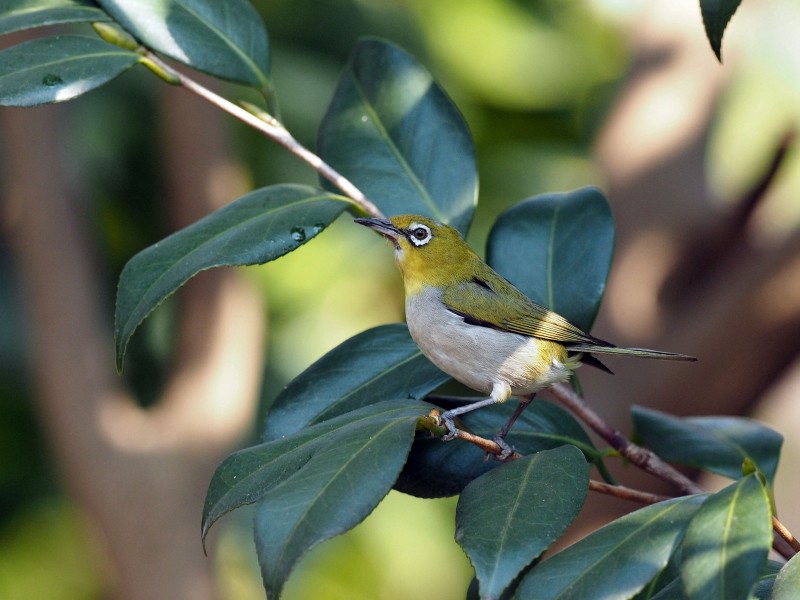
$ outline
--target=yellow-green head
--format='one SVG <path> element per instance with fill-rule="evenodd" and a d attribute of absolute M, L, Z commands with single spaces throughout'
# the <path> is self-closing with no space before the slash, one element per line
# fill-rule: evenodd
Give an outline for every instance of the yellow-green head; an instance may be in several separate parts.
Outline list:
<path fill-rule="evenodd" d="M 395 248 L 396 261 L 403 276 L 407 295 L 413 295 L 426 285 L 441 287 L 463 279 L 468 280 L 473 274 L 477 265 L 481 265 L 482 261 L 468 246 L 458 231 L 451 227 L 424 216 L 416 215 L 398 215 L 387 220 L 370 218 L 354 219 L 357 223 L 370 227 L 392 242 Z"/>

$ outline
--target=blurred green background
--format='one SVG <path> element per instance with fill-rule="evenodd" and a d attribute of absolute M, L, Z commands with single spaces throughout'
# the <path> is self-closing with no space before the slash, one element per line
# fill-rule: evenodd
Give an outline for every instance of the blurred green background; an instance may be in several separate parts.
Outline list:
<path fill-rule="evenodd" d="M 273 74 L 284 123 L 309 148 L 339 75 L 359 35 L 377 35 L 399 43 L 427 66 L 464 114 L 476 142 L 480 174 L 480 204 L 468 240 L 481 254 L 489 228 L 499 212 L 531 195 L 591 185 L 614 189 L 624 186 L 626 173 L 608 165 L 621 154 L 607 148 L 609 123 L 640 110 L 630 86 L 642 69 L 675 61 L 690 74 L 660 88 L 643 124 L 654 128 L 652 144 L 667 136 L 658 125 L 680 123 L 701 137 L 701 179 L 686 184 L 686 189 L 704 188 L 707 213 L 721 216 L 761 177 L 780 139 L 795 126 L 800 110 L 800 10 L 793 0 L 744 1 L 722 45 L 726 64 L 718 66 L 705 39 L 696 2 L 614 0 L 254 0 L 270 35 Z M 95 526 L 65 492 L 37 416 L 26 310 L 9 244 L 0 239 L 0 597 L 19 599 L 95 599 L 115 596 L 112 560 Z M 367 327 L 403 319 L 402 289 L 389 251 L 378 238 L 356 228 L 345 215 L 320 238 L 271 265 L 244 269 L 245 276 L 259 287 L 268 324 L 267 359 L 261 404 L 245 445 L 257 439 L 268 404 L 285 383 L 328 350 Z M 81 178 L 89 229 L 103 277 L 101 318 L 111 326 L 115 281 L 127 258 L 168 233 L 164 203 L 165 187 L 156 108 L 162 83 L 140 68 L 62 108 L 68 125 L 55 143 L 69 149 L 69 173 Z M 472 574 L 467 560 L 453 540 L 455 499 L 424 501 L 393 492 L 360 527 L 313 550 L 290 580 L 285 598 L 463 598 Z M 251 533 L 250 512 L 244 508 L 221 521 L 212 559 L 219 599 L 263 598 Z M 170 371 L 177 307 L 171 300 L 145 323 L 131 343 L 126 381 L 143 407 L 153 404 Z M 232 120 L 223 118 L 236 147 L 231 161 L 253 187 L 282 182 L 316 183 L 315 173 L 281 149 Z M 791 149 L 781 172 L 751 220 L 747 231 L 753 246 L 774 244 L 795 234 L 800 222 L 800 159 Z M 682 120 L 681 110 L 706 96 L 704 84 L 714 89 L 710 111 Z M 251 97 L 239 88 L 219 86 L 230 98 Z M 8 156 L 16 149 L 0 137 L 0 152 Z M 688 231 L 698 224 L 684 221 L 679 225 Z M 113 356 L 103 368 L 114 370 Z"/>

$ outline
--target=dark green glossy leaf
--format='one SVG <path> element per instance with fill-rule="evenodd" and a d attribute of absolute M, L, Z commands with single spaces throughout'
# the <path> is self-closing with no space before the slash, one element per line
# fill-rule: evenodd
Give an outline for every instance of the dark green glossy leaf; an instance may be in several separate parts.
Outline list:
<path fill-rule="evenodd" d="M 665 597 L 671 597 L 670 594 L 674 594 L 676 589 L 680 595 L 677 597 L 682 599 L 683 593 L 679 577 L 680 553 L 679 547 L 672 555 L 666 567 L 655 577 L 638 593 L 633 598 L 633 600 L 651 600 L 661 594 Z"/>
<path fill-rule="evenodd" d="M 101 6 L 147 47 L 201 71 L 225 79 L 249 85 L 265 91 L 270 90 L 268 44 L 267 34 L 260 16 L 247 0 L 127 0 L 97 0 Z"/>
<path fill-rule="evenodd" d="M 768 561 L 762 570 L 758 581 L 753 591 L 751 596 L 758 600 L 770 600 L 773 598 L 772 594 L 773 586 L 776 576 L 782 565 L 774 561 Z M 679 577 L 676 577 L 654 595 L 652 596 L 637 596 L 635 600 L 687 600 L 687 597 L 683 589 L 683 585 Z M 794 596 L 788 596 L 782 600 L 794 599 Z"/>
<path fill-rule="evenodd" d="M 109 16 L 93 2 L 89 0 L 4 0 L 0 9 L 0 35 L 16 31 L 38 27 L 65 23 L 106 21 L 110 20 Z"/>
<path fill-rule="evenodd" d="M 679 578 L 675 578 L 653 596 L 645 597 L 651 600 L 687 600 L 683 590 L 682 584 Z"/>
<path fill-rule="evenodd" d="M 769 499 L 765 489 L 756 475 L 748 475 L 708 498 L 691 520 L 682 543 L 681 577 L 686 595 L 691 600 L 747 600 L 767 560 L 767 556 L 772 543 L 772 531 Z"/>
<path fill-rule="evenodd" d="M 128 341 L 139 324 L 164 300 L 198 272 L 214 267 L 261 264 L 283 256 L 316 236 L 351 204 L 346 199 L 308 186 L 282 184 L 255 190 L 137 254 L 125 266 L 120 277 L 117 296 L 115 325 L 117 364 L 120 370 Z"/>
<path fill-rule="evenodd" d="M 431 74 L 399 47 L 377 39 L 369 39 L 360 42 L 340 79 L 332 101 L 320 127 L 317 148 L 321 157 L 354 183 L 388 216 L 406 213 L 427 215 L 465 232 L 471 221 L 477 199 L 477 177 L 474 146 L 463 118 L 447 96 L 432 78 Z"/>
<path fill-rule="evenodd" d="M 673 499 L 637 510 L 603 527 L 568 548 L 535 566 L 523 580 L 515 596 L 520 600 L 533 599 L 540 600 L 565 599 L 586 600 L 597 598 L 622 600 L 632 597 L 666 566 L 675 546 L 680 540 L 687 524 L 704 500 L 706 496 L 692 496 Z"/>
<path fill-rule="evenodd" d="M 796 554 L 782 567 L 775 578 L 772 590 L 772 600 L 797 600 L 800 589 L 800 554 Z"/>
<path fill-rule="evenodd" d="M 483 451 L 471 444 L 455 440 L 448 443 L 425 434 L 420 434 L 414 444 L 406 465 L 395 486 L 399 491 L 423 498 L 445 497 L 460 493 L 468 483 L 501 463 L 493 460 L 485 461 Z M 602 456 L 580 425 L 568 412 L 549 402 L 534 400 L 522 414 L 509 435 L 508 440 L 518 452 L 526 455 L 567 445 L 577 446 L 584 454 L 587 461 L 593 462 L 602 460 Z M 493 406 L 464 415 L 463 421 L 474 434 L 490 439 L 498 432 L 516 407 L 512 400 L 504 405 Z"/>
<path fill-rule="evenodd" d="M 429 410 L 423 403 L 407 400 L 376 404 L 308 428 L 294 436 L 259 446 L 243 461 L 235 455 L 230 460 L 245 465 L 244 474 L 234 468 L 234 462 L 219 467 L 220 478 L 230 483 L 232 474 L 259 482 L 256 488 L 260 498 L 255 517 L 255 540 L 264 584 L 268 598 L 278 598 L 281 590 L 295 565 L 306 552 L 319 543 L 350 529 L 363 520 L 389 491 L 405 460 L 412 441 L 417 420 Z M 260 465 L 252 470 L 253 461 Z"/>
<path fill-rule="evenodd" d="M 0 51 L 0 105 L 26 107 L 72 99 L 101 85 L 116 77 L 137 63 L 140 57 L 135 53 L 108 44 L 96 38 L 84 36 L 66 35 L 35 39 Z"/>
<path fill-rule="evenodd" d="M 373 328 L 351 338 L 325 355 L 294 379 L 277 397 L 269 412 L 264 437 L 265 441 L 292 434 L 304 427 L 377 402 L 393 399 L 422 398 L 450 378 L 423 356 L 409 334 L 406 324 L 393 324 Z"/>
<path fill-rule="evenodd" d="M 385 402 L 376 404 L 304 429 L 293 435 L 240 450 L 226 458 L 217 469 L 209 485 L 203 513 L 202 532 L 204 538 L 215 521 L 235 508 L 267 498 L 276 501 L 294 493 L 299 504 L 301 496 L 311 502 L 319 501 L 327 486 L 358 486 L 362 478 L 373 479 L 386 487 L 381 496 L 386 494 L 404 461 L 414 433 L 416 420 L 430 408 L 423 403 L 407 400 L 402 402 Z M 330 510 L 341 510 L 351 499 L 361 501 L 369 496 L 373 487 L 370 483 L 362 489 L 350 489 L 351 496 L 326 496 L 332 503 Z M 372 464 L 364 464 L 372 456 Z M 346 480 L 347 476 L 353 479 L 349 484 Z"/>
<path fill-rule="evenodd" d="M 595 188 L 583 188 L 572 192 L 546 194 L 527 199 L 504 212 L 497 220 L 491 230 L 487 245 L 487 260 L 492 267 L 504 276 L 534 301 L 559 313 L 586 331 L 591 330 L 602 299 L 611 265 L 615 236 L 615 225 L 608 202 L 602 192 Z"/>
<path fill-rule="evenodd" d="M 721 45 L 724 32 L 730 20 L 741 2 L 741 0 L 700 0 L 701 11 L 706 32 L 708 39 L 715 54 L 721 63 Z"/>
<path fill-rule="evenodd" d="M 784 565 L 776 561 L 768 560 L 761 573 L 752 594 L 758 600 L 788 600 L 794 596 L 785 596 L 782 598 L 778 595 L 774 595 L 773 591 L 777 576 Z M 796 596 L 797 590 L 800 590 L 800 578 L 795 583 L 791 590 Z"/>
<path fill-rule="evenodd" d="M 772 429 L 749 419 L 725 416 L 680 418 L 640 406 L 633 406 L 632 413 L 636 435 L 644 444 L 665 460 L 711 471 L 735 479 L 741 478 L 744 459 L 749 459 L 764 474 L 771 486 L 776 473 L 783 437 Z"/>
<path fill-rule="evenodd" d="M 555 449 L 543 451 L 502 466 L 489 472 L 470 483 L 464 490 L 459 500 L 456 517 L 456 539 L 470 558 L 480 583 L 480 597 L 485 598 L 498 598 L 520 572 L 561 536 L 581 510 L 588 492 L 588 467 L 583 455 L 575 446 L 563 446 Z"/>

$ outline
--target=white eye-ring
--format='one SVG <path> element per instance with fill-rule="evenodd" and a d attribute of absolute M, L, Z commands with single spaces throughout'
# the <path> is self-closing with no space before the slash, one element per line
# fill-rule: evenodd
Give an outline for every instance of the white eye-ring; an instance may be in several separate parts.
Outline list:
<path fill-rule="evenodd" d="M 412 223 L 408 230 L 409 234 L 408 237 L 415 246 L 419 247 L 428 243 L 432 237 L 430 228 L 424 224 Z"/>

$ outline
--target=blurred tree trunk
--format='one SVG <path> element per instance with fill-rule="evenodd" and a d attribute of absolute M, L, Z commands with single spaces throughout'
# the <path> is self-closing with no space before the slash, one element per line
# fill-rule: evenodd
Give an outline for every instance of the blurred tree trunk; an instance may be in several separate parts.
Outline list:
<path fill-rule="evenodd" d="M 235 271 L 209 272 L 189 283 L 180 294 L 181 316 L 174 368 L 157 404 L 149 409 L 140 409 L 115 372 L 111 318 L 102 299 L 114 292 L 101 289 L 83 202 L 65 174 L 63 155 L 67 150 L 62 107 L 50 107 L 0 110 L 0 126 L 6 150 L 3 186 L 5 232 L 11 241 L 28 316 L 32 378 L 37 391 L 38 411 L 68 491 L 98 526 L 113 561 L 115 597 L 127 599 L 202 599 L 216 596 L 211 560 L 203 555 L 200 540 L 200 518 L 205 491 L 215 466 L 249 430 L 257 401 L 263 355 L 263 317 L 259 298 Z M 176 226 L 188 224 L 218 205 L 220 184 L 228 201 L 242 192 L 242 179 L 226 160 L 229 155 L 218 113 L 181 90 L 169 88 L 163 94 L 164 167 L 169 189 L 167 201 Z"/>

